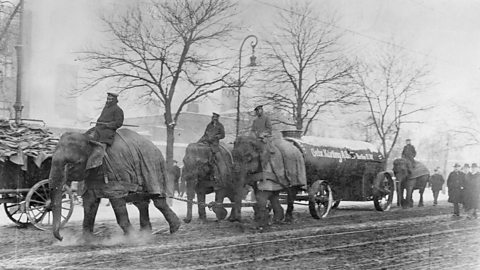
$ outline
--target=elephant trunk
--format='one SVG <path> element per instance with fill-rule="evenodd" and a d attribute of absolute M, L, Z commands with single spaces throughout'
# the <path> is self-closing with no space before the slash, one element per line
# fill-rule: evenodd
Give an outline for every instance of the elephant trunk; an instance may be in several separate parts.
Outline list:
<path fill-rule="evenodd" d="M 60 230 L 61 221 L 62 201 L 63 186 L 64 186 L 66 182 L 65 169 L 65 162 L 62 160 L 55 160 L 55 157 L 52 162 L 52 165 L 49 178 L 50 180 L 52 206 L 53 222 L 53 235 L 60 241 L 64 238 L 60 234 L 59 230 Z"/>

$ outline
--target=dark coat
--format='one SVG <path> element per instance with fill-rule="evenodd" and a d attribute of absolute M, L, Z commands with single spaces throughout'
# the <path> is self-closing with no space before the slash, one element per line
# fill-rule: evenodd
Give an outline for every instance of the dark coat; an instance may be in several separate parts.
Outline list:
<path fill-rule="evenodd" d="M 462 195 L 465 182 L 465 175 L 463 172 L 459 171 L 454 171 L 449 174 L 449 175 L 447 179 L 448 195 L 449 195 L 448 202 L 453 203 L 461 203 L 463 202 Z"/>
<path fill-rule="evenodd" d="M 225 138 L 225 132 L 223 124 L 217 121 L 218 122 L 211 121 L 207 126 L 203 136 L 200 138 L 199 143 L 204 143 L 218 147 L 219 143 L 219 140 Z"/>
<path fill-rule="evenodd" d="M 416 151 L 414 146 L 410 144 L 408 144 L 404 146 L 402 153 L 402 157 L 405 158 L 412 160 L 414 159 L 416 155 Z"/>
<path fill-rule="evenodd" d="M 269 117 L 263 114 L 264 115 L 258 116 L 256 117 L 253 122 L 251 127 L 251 131 L 258 139 L 258 137 L 262 137 L 266 135 L 268 136 L 272 136 L 272 126 Z"/>
<path fill-rule="evenodd" d="M 463 197 L 465 209 L 467 210 L 475 208 L 479 208 L 479 204 L 480 184 L 480 172 L 478 172 L 474 174 L 469 174 L 469 177 L 466 177 L 465 183 L 464 186 L 464 195 L 463 193 L 464 199 Z"/>
<path fill-rule="evenodd" d="M 437 173 L 431 176 L 429 182 L 430 182 L 432 191 L 438 191 L 442 190 L 443 185 L 445 182 L 445 181 L 442 175 Z"/>
<path fill-rule="evenodd" d="M 123 110 L 115 103 L 105 106 L 100 116 L 97 120 L 96 128 L 96 139 L 100 142 L 105 143 L 110 146 L 113 142 L 113 141 L 116 130 L 122 126 L 124 119 L 124 115 Z"/>

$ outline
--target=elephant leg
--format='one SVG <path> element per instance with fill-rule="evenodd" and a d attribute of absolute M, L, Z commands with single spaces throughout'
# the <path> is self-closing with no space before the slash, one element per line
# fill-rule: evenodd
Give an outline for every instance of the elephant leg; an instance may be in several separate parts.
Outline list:
<path fill-rule="evenodd" d="M 285 221 L 288 222 L 292 222 L 293 220 L 294 201 L 296 197 L 297 190 L 295 188 L 291 188 L 287 190 L 287 207 Z"/>
<path fill-rule="evenodd" d="M 192 209 L 193 205 L 192 201 L 194 200 L 195 196 L 195 183 L 192 181 L 188 181 L 187 184 L 187 191 L 186 189 L 187 197 L 187 211 L 185 219 L 184 217 L 184 222 L 186 223 L 190 223 L 192 219 Z"/>
<path fill-rule="evenodd" d="M 407 192 L 406 197 L 407 207 L 413 207 L 413 200 L 412 196 L 413 192 L 413 186 L 410 182 L 407 187 Z"/>
<path fill-rule="evenodd" d="M 92 190 L 88 190 L 82 195 L 84 213 L 83 226 L 82 224 L 84 238 L 89 239 L 93 237 L 93 234 L 94 224 L 96 216 L 100 202 L 101 199 L 96 197 L 93 191 Z"/>
<path fill-rule="evenodd" d="M 424 189 L 420 189 L 419 191 L 420 197 L 418 205 L 418 207 L 423 207 L 424 205 L 423 201 L 423 197 Z"/>
<path fill-rule="evenodd" d="M 160 211 L 164 216 L 169 225 L 170 229 L 170 233 L 175 233 L 179 228 L 181 223 L 180 220 L 176 214 L 168 205 L 165 197 L 158 197 L 153 199 L 154 204 L 156 208 L 160 210 Z"/>
<path fill-rule="evenodd" d="M 273 222 L 278 223 L 284 220 L 285 216 L 283 207 L 281 205 L 279 198 L 279 191 L 275 191 L 274 193 L 273 191 L 269 198 L 273 212 Z"/>
<path fill-rule="evenodd" d="M 226 196 L 226 190 L 224 189 L 220 189 L 215 192 L 215 203 L 220 205 L 215 205 L 212 210 L 213 210 L 216 215 L 218 221 L 223 220 L 224 220 L 228 213 L 227 210 L 220 204 L 223 204 L 224 199 Z"/>
<path fill-rule="evenodd" d="M 149 216 L 149 205 L 150 201 L 151 200 L 147 199 L 146 200 L 138 201 L 134 202 L 133 204 L 137 207 L 139 211 L 140 229 L 140 230 L 145 231 L 151 231 L 152 229 Z"/>
<path fill-rule="evenodd" d="M 206 211 L 205 207 L 206 195 L 204 191 L 198 191 L 197 195 L 198 203 L 198 209 L 199 219 L 205 221 L 206 219 Z"/>
<path fill-rule="evenodd" d="M 118 225 L 122 228 L 123 232 L 127 235 L 131 232 L 132 228 L 132 226 L 129 219 L 128 212 L 126 206 L 126 202 L 125 198 L 111 198 L 110 200 L 109 198 L 112 207 L 114 211 Z"/>
<path fill-rule="evenodd" d="M 258 191 L 256 195 L 257 202 L 256 205 L 256 211 L 258 212 L 257 219 L 257 224 L 259 229 L 264 229 L 262 228 L 268 226 L 269 216 L 269 214 L 267 208 L 267 203 L 269 199 L 270 195 L 271 192 L 267 191 Z"/>
<path fill-rule="evenodd" d="M 241 210 L 242 204 L 243 194 L 239 193 L 233 191 L 228 197 L 233 204 L 230 215 L 228 219 L 230 222 L 234 222 L 236 221 L 241 222 Z"/>

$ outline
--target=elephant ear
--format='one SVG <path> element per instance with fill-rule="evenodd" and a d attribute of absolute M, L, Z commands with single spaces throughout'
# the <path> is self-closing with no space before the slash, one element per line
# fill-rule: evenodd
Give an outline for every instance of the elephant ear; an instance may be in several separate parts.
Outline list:
<path fill-rule="evenodd" d="M 86 170 L 98 167 L 102 165 L 104 156 L 105 156 L 105 150 L 102 144 L 99 143 L 94 141 L 89 141 L 92 147 L 92 151 L 87 161 L 86 168 Z"/>

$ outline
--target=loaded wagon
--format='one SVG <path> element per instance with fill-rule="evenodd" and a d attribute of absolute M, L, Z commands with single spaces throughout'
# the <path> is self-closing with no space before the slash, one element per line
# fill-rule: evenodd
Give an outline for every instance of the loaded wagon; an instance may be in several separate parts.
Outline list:
<path fill-rule="evenodd" d="M 17 125 L 9 121 L 4 120 L 0 120 L 0 204 L 3 204 L 7 217 L 19 226 L 24 226 L 31 224 L 38 228 L 43 230 L 50 229 L 52 221 L 51 205 L 49 181 L 49 176 L 51 164 L 51 157 L 58 140 L 42 127 L 22 124 Z M 62 227 L 72 215 L 74 205 L 73 200 L 73 194 L 70 188 L 65 186 L 63 191 L 62 200 Z"/>
<path fill-rule="evenodd" d="M 307 181 L 307 192 L 296 196 L 296 200 L 309 201 L 310 214 L 315 218 L 326 217 L 331 209 L 337 207 L 341 201 L 373 201 L 375 208 L 380 211 L 388 210 L 391 205 L 395 188 L 394 180 L 390 177 L 377 177 L 383 175 L 383 156 L 374 145 L 363 141 L 305 136 L 300 137 L 298 131 L 282 131 L 284 139 L 292 143 L 302 152 L 305 162 Z"/>

